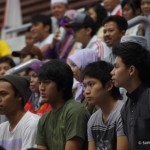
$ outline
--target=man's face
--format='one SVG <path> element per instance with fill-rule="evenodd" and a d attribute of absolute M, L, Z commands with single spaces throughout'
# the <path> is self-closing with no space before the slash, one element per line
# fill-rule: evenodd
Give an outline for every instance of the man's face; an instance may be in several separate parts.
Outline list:
<path fill-rule="evenodd" d="M 0 63 L 0 77 L 4 76 L 6 72 L 7 71 L 12 68 L 11 67 L 7 62 L 6 62 L 2 62 L 4 63 Z"/>
<path fill-rule="evenodd" d="M 46 29 L 47 31 L 47 26 L 46 26 L 42 23 L 40 22 L 36 22 L 38 23 L 33 24 L 31 29 L 31 33 L 32 33 L 34 39 L 38 41 L 42 41 L 44 36 L 44 39 L 45 38 L 44 34 L 45 36 L 45 33 Z"/>
<path fill-rule="evenodd" d="M 90 38 L 91 38 L 91 34 L 90 36 L 91 33 L 89 33 L 88 28 L 79 28 L 81 29 L 74 30 L 74 39 L 76 42 L 80 42 L 81 43 L 86 47 L 86 42 L 87 40 L 85 39 Z"/>
<path fill-rule="evenodd" d="M 51 10 L 51 14 L 58 20 L 62 19 L 67 9 L 66 5 L 62 3 L 54 3 L 53 5 L 52 3 Z"/>
<path fill-rule="evenodd" d="M 130 76 L 130 71 L 129 67 L 127 68 L 124 63 L 123 63 L 121 58 L 117 56 L 114 63 L 114 67 L 112 71 L 111 70 L 112 78 L 113 82 L 116 87 L 122 87 L 126 88 L 129 82 Z"/>
<path fill-rule="evenodd" d="M 105 100 L 106 95 L 107 91 L 100 81 L 97 79 L 87 76 L 85 76 L 83 81 L 84 87 L 85 88 L 84 91 L 85 98 L 86 98 L 89 104 L 94 105 L 101 105 Z"/>
<path fill-rule="evenodd" d="M 115 45 L 119 40 L 120 42 L 121 37 L 124 35 L 124 31 L 120 31 L 118 28 L 118 26 L 115 22 L 111 21 L 109 22 L 107 22 L 104 26 L 104 30 L 103 31 L 104 35 L 103 33 L 104 40 L 107 45 L 107 46 L 111 47 Z"/>
<path fill-rule="evenodd" d="M 119 0 L 103 0 L 104 6 L 105 8 L 108 12 L 112 12 L 115 7 L 119 4 Z"/>
<path fill-rule="evenodd" d="M 40 81 L 39 85 L 39 89 L 42 100 L 42 103 L 48 103 L 52 104 L 57 103 L 57 101 L 61 96 L 61 92 L 58 91 L 56 83 L 51 80 L 46 80 L 44 81 Z"/>
<path fill-rule="evenodd" d="M 10 83 L 5 81 L 0 81 L 0 114 L 4 114 L 7 115 L 11 114 L 16 110 L 18 105 L 17 104 L 18 100 L 19 102 L 19 97 L 16 97 L 13 89 Z"/>
<path fill-rule="evenodd" d="M 146 16 L 150 15 L 150 0 L 142 0 L 141 3 L 141 8 L 144 15 Z"/>

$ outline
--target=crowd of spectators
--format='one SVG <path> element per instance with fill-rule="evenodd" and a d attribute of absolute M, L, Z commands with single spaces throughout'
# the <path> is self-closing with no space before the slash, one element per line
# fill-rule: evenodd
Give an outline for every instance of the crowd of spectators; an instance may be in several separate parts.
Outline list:
<path fill-rule="evenodd" d="M 0 40 L 0 149 L 13 150 L 104 150 L 150 150 L 150 52 L 150 48 L 145 37 L 145 27 L 142 22 L 128 29 L 128 21 L 138 16 L 144 16 L 150 26 L 150 0 L 104 0 L 98 3 L 86 6 L 83 12 L 72 9 L 70 9 L 67 0 L 50 0 L 51 15 L 37 14 L 31 17 L 32 26 L 25 32 L 26 41 L 26 45 L 18 51 L 11 51 L 6 41 Z M 25 64 L 34 59 L 39 60 L 31 64 L 27 65 L 19 72 L 8 74 L 9 69 L 13 69 Z M 15 62 L 15 57 L 19 58 L 19 62 Z"/>

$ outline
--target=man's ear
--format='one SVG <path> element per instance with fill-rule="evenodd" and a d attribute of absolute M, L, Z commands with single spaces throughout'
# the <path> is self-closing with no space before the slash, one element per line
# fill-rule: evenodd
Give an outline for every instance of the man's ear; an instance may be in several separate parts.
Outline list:
<path fill-rule="evenodd" d="M 91 35 L 92 30 L 89 26 L 87 29 L 86 27 L 86 31 L 87 35 Z"/>
<path fill-rule="evenodd" d="M 124 36 L 126 32 L 124 29 L 122 32 L 122 36 Z"/>
<path fill-rule="evenodd" d="M 49 25 L 45 25 L 45 31 L 49 32 L 50 28 L 50 26 Z"/>
<path fill-rule="evenodd" d="M 129 70 L 129 75 L 131 76 L 135 73 L 136 69 L 135 66 L 131 65 L 128 70 Z"/>
<path fill-rule="evenodd" d="M 111 80 L 107 82 L 105 86 L 106 91 L 111 91 L 113 87 L 113 84 Z"/>

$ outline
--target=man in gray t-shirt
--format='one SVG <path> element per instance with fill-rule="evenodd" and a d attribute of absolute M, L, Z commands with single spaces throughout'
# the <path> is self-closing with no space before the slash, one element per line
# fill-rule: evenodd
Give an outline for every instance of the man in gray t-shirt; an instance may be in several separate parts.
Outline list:
<path fill-rule="evenodd" d="M 85 89 L 84 93 L 87 100 L 89 104 L 94 105 L 98 105 L 101 109 L 97 110 L 91 117 L 88 123 L 88 131 L 87 129 L 88 137 L 88 150 L 126 150 L 128 149 L 128 145 L 126 136 L 124 134 L 120 112 L 121 109 L 124 103 L 117 99 L 121 98 L 120 97 L 119 89 L 113 86 L 113 84 L 111 80 L 111 75 L 110 73 L 113 68 L 113 66 L 109 63 L 102 61 L 98 61 L 100 62 L 95 62 L 88 65 L 83 72 L 83 82 Z"/>
<path fill-rule="evenodd" d="M 116 149 L 116 144 L 117 136 L 123 136 L 124 134 L 122 126 L 122 122 L 120 114 L 121 107 L 122 109 L 123 102 L 122 102 L 118 100 L 114 108 L 110 114 L 109 115 L 106 121 L 104 122 L 102 118 L 103 118 L 103 113 L 101 109 L 97 110 L 91 117 L 88 123 L 88 141 L 95 141 L 97 149 L 98 150 L 104 149 L 105 150 L 109 150 Z"/>

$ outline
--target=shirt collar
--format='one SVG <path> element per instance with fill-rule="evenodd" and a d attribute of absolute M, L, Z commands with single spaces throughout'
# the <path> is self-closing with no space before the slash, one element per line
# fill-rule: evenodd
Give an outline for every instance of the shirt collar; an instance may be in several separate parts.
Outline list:
<path fill-rule="evenodd" d="M 139 101 L 138 100 L 141 94 L 145 89 L 145 86 L 142 84 L 140 85 L 131 93 L 128 93 L 127 91 L 127 98 L 128 96 L 131 100 L 135 101 Z"/>

